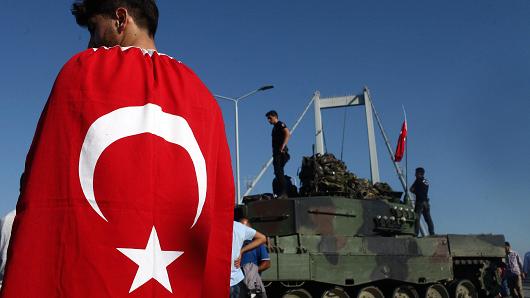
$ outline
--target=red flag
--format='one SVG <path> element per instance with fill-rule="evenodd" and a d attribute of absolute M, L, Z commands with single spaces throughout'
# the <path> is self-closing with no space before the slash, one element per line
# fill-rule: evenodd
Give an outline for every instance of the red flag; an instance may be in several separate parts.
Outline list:
<path fill-rule="evenodd" d="M 402 159 L 404 155 L 406 148 L 407 128 L 407 124 L 406 120 L 405 120 L 402 125 L 401 131 L 399 136 L 396 150 L 395 154 L 395 158 L 394 158 L 396 162 L 400 162 Z"/>
<path fill-rule="evenodd" d="M 234 189 L 230 159 L 221 112 L 212 95 L 194 73 L 184 65 L 168 56 L 135 48 L 113 47 L 87 50 L 73 57 L 61 70 L 39 122 L 26 162 L 25 179 L 13 229 L 5 277 L 0 297 L 228 297 L 230 273 Z"/>

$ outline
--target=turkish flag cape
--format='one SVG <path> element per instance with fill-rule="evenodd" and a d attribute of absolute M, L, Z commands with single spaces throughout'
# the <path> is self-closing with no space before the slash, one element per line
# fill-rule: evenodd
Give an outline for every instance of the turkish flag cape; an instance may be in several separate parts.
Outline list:
<path fill-rule="evenodd" d="M 404 155 L 404 153 L 406 149 L 407 127 L 407 121 L 405 120 L 402 125 L 401 131 L 399 136 L 394 160 L 397 162 L 401 161 Z"/>
<path fill-rule="evenodd" d="M 210 92 L 189 68 L 169 56 L 136 48 L 113 47 L 87 50 L 73 57 L 61 70 L 42 114 L 26 161 L 25 178 L 13 228 L 5 277 L 0 297 L 228 297 L 229 289 L 234 192 L 231 164 L 221 112 Z"/>

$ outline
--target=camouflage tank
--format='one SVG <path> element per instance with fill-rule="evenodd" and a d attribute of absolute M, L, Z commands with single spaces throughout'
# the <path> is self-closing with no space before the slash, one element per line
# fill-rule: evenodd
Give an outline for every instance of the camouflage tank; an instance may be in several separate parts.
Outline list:
<path fill-rule="evenodd" d="M 415 215 L 411 204 L 399 202 L 399 194 L 388 191 L 360 197 L 356 192 L 321 193 L 306 189 L 301 193 L 305 196 L 279 200 L 275 199 L 261 200 L 257 197 L 247 198 L 247 203 L 239 207 L 239 212 L 250 220 L 254 228 L 268 236 L 268 244 L 271 260 L 271 268 L 263 272 L 262 278 L 266 286 L 268 297 L 300 298 L 315 297 L 365 297 L 370 298 L 393 297 L 495 297 L 500 290 L 499 266 L 504 256 L 504 235 L 438 235 L 418 238 L 414 235 Z"/>

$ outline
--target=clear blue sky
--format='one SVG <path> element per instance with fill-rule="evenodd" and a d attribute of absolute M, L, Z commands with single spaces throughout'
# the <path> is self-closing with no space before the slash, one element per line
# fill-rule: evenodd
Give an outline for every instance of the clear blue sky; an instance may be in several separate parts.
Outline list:
<path fill-rule="evenodd" d="M 503 233 L 520 253 L 530 250 L 530 79 L 530 0 L 501 1 L 492 0 L 470 1 L 307 1 L 177 1 L 163 0 L 159 2 L 161 16 L 157 44 L 160 51 L 178 58 L 196 71 L 214 93 L 235 97 L 267 83 L 275 84 L 275 89 L 250 97 L 240 108 L 241 170 L 244 191 L 245 179 L 257 174 L 261 166 L 270 156 L 270 127 L 263 114 L 270 109 L 278 110 L 282 119 L 291 126 L 316 89 L 326 96 L 358 93 L 368 85 L 394 147 L 402 121 L 401 105 L 406 106 L 409 123 L 409 167 L 424 166 L 431 183 L 432 212 L 438 233 Z M 69 11 L 70 1 L 26 1 L 4 0 L 0 12 L 0 34 L 2 41 L 0 60 L 0 140 L 0 213 L 4 214 L 15 206 L 18 193 L 18 181 L 39 115 L 58 71 L 71 56 L 86 47 L 88 34 L 76 25 Z M 363 177 L 369 177 L 366 133 L 362 109 L 348 109 L 344 158 L 350 170 Z M 289 144 L 292 158 L 286 168 L 288 174 L 295 177 L 302 157 L 310 154 L 313 140 L 313 115 L 311 111 L 304 120 Z M 324 112 L 326 140 L 329 151 L 340 155 L 344 109 Z M 399 183 L 393 171 L 382 138 L 377 136 L 382 178 L 398 190 Z M 234 149 L 233 105 L 222 102 L 229 142 Z M 272 175 L 270 170 L 255 191 L 269 192 Z"/>

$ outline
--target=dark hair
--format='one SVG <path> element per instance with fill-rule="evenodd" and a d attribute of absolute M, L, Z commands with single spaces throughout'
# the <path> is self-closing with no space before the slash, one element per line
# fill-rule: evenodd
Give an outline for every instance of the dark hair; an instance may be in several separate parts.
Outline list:
<path fill-rule="evenodd" d="M 235 221 L 239 222 L 242 217 L 243 219 L 244 215 L 243 208 L 236 206 L 234 210 L 234 221 Z"/>
<path fill-rule="evenodd" d="M 278 113 L 274 110 L 272 110 L 268 112 L 264 115 L 267 117 L 273 116 L 274 117 L 278 117 Z"/>
<path fill-rule="evenodd" d="M 419 174 L 425 174 L 425 169 L 421 167 L 417 167 L 419 168 L 416 168 L 415 172 Z"/>
<path fill-rule="evenodd" d="M 510 247 L 511 247 L 510 243 L 506 241 L 505 244 L 505 246 Z"/>
<path fill-rule="evenodd" d="M 95 15 L 101 14 L 110 17 L 114 17 L 115 12 L 119 7 L 123 7 L 127 8 L 130 14 L 138 25 L 140 27 L 147 30 L 150 36 L 154 37 L 156 33 L 158 24 L 159 12 L 155 0 L 78 0 L 72 4 L 71 12 L 75 16 L 77 24 L 83 27 L 88 27 L 88 20 Z"/>

